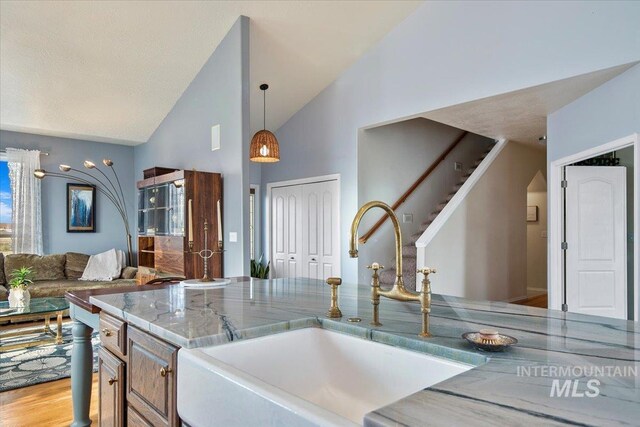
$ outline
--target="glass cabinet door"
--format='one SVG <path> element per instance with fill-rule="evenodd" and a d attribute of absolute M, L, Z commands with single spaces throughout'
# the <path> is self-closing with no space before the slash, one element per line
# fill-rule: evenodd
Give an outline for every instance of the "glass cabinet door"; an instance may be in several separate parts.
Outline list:
<path fill-rule="evenodd" d="M 169 185 L 168 198 L 168 234 L 174 236 L 184 236 L 185 228 L 185 193 L 184 186 L 177 187 L 173 185 Z"/>
<path fill-rule="evenodd" d="M 138 217 L 137 219 L 138 235 L 146 235 L 146 226 L 145 222 L 146 218 L 145 213 L 145 189 L 138 190 L 137 203 L 137 213 Z"/>

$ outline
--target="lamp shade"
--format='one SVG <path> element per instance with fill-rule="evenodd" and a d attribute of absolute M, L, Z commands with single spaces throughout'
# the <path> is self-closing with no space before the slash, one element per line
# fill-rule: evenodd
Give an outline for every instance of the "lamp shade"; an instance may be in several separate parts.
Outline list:
<path fill-rule="evenodd" d="M 277 162 L 280 160 L 279 148 L 279 144 L 275 135 L 271 132 L 265 129 L 257 132 L 252 138 L 250 146 L 250 160 L 254 162 L 262 162 L 266 163 Z"/>

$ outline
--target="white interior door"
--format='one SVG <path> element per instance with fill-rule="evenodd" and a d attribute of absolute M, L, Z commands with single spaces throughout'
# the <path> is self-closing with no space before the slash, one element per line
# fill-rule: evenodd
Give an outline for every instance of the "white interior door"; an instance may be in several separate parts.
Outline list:
<path fill-rule="evenodd" d="M 321 280 L 340 274 L 339 227 L 339 185 L 337 180 L 324 181 L 278 187 L 272 187 L 271 200 L 272 230 L 271 234 L 272 278 L 306 277 Z"/>
<path fill-rule="evenodd" d="M 566 257 L 567 297 L 568 311 L 625 319 L 627 315 L 626 226 L 626 167 L 571 166 L 566 168 L 567 189 L 566 194 L 566 231 L 568 248 Z"/>
<path fill-rule="evenodd" d="M 338 204 L 338 180 L 333 180 L 303 185 L 302 222 L 303 237 L 302 254 L 303 267 L 302 272 L 304 277 L 322 280 L 330 277 L 339 275 L 340 268 L 339 249 L 339 227 L 337 221 L 339 217 Z"/>
<path fill-rule="evenodd" d="M 302 262 L 301 258 L 302 246 L 302 217 L 301 213 L 302 203 L 302 186 L 290 186 L 288 187 L 277 187 L 272 189 L 272 260 L 272 278 L 279 278 L 300 277 L 302 273 Z"/>

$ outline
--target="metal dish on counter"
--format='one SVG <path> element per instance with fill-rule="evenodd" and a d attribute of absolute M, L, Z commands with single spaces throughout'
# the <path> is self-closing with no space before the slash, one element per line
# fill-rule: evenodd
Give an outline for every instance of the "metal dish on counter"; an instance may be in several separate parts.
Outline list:
<path fill-rule="evenodd" d="M 499 334 L 498 331 L 487 329 L 483 329 L 478 332 L 467 332 L 461 336 L 479 350 L 495 352 L 498 351 L 502 351 L 518 342 L 517 339 L 507 335 Z"/>

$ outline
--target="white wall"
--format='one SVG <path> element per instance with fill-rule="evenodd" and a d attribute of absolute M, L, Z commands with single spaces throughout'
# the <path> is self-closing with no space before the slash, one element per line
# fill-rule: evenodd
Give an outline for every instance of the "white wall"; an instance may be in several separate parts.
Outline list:
<path fill-rule="evenodd" d="M 381 200 L 391 206 L 436 159 L 443 152 L 461 135 L 462 130 L 422 118 L 410 120 L 360 131 L 358 141 L 358 204 L 361 205 L 372 200 Z M 408 241 L 438 204 L 442 202 L 467 169 L 493 144 L 493 140 L 474 134 L 468 134 L 447 158 L 396 212 L 400 219 L 404 244 Z M 363 263 L 379 262 L 390 268 L 395 257 L 394 240 L 391 223 L 387 221 L 372 237 L 367 243 L 359 247 L 359 256 Z M 372 210 L 363 219 L 360 226 L 359 234 L 363 235 L 384 213 L 380 210 Z M 364 284 L 369 280 L 370 272 L 364 268 L 359 270 L 359 281 Z M 413 223 L 402 223 L 403 213 L 413 214 Z M 454 162 L 462 162 L 463 171 L 454 171 Z"/>
<path fill-rule="evenodd" d="M 434 293 L 484 300 L 512 300 L 526 296 L 527 279 L 526 248 L 526 219 L 527 187 L 538 170 L 545 169 L 546 160 L 544 151 L 539 149 L 508 141 L 505 147 L 444 225 L 426 246 L 424 259 L 419 259 L 417 263 L 438 269 L 432 280 L 432 288 Z"/>
<path fill-rule="evenodd" d="M 547 293 L 547 247 L 548 243 L 547 232 L 547 200 L 546 181 L 542 173 L 538 172 L 529 186 L 527 190 L 527 206 L 538 206 L 538 220 L 534 222 L 526 222 L 527 236 L 527 287 L 529 296 L 544 292 Z"/>

